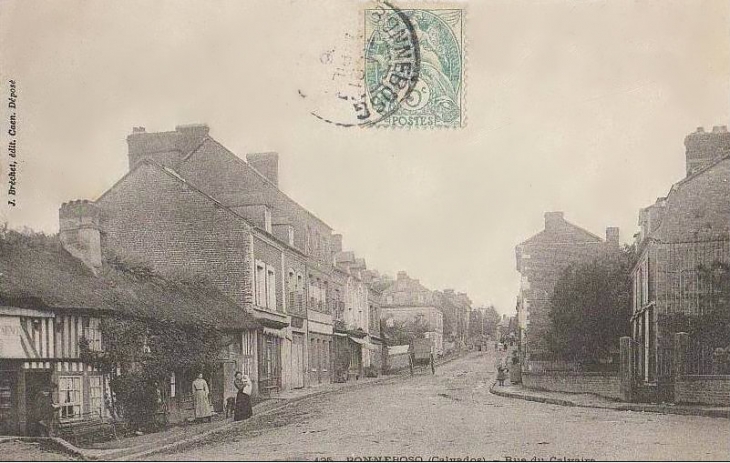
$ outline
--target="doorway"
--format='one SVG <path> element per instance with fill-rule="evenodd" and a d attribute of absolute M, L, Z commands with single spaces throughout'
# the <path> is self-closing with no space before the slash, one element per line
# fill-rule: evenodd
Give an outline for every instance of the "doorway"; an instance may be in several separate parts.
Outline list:
<path fill-rule="evenodd" d="M 292 338 L 292 388 L 304 388 L 304 357 L 305 339 L 303 334 L 293 333 Z"/>
<path fill-rule="evenodd" d="M 36 396 L 43 390 L 47 388 L 53 392 L 57 392 L 52 389 L 52 375 L 50 371 L 25 371 L 26 394 L 27 426 L 29 431 L 35 427 L 35 424 L 38 419 L 36 415 Z"/>
<path fill-rule="evenodd" d="M 211 376 L 210 393 L 211 401 L 214 411 L 220 413 L 225 410 L 225 401 L 227 397 L 235 397 L 236 391 L 233 384 L 237 365 L 235 361 L 218 362 L 214 368 Z"/>

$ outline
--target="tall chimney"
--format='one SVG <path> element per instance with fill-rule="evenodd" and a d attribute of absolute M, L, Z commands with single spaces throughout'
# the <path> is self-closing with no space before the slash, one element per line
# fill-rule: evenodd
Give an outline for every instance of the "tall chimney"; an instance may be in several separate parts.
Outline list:
<path fill-rule="evenodd" d="M 61 204 L 59 215 L 60 240 L 63 246 L 70 254 L 83 262 L 96 275 L 102 266 L 100 231 L 100 211 L 95 203 L 88 200 L 78 200 Z"/>
<path fill-rule="evenodd" d="M 618 248 L 619 244 L 620 232 L 618 227 L 606 227 L 606 243 L 612 247 Z"/>
<path fill-rule="evenodd" d="M 246 159 L 249 165 L 275 185 L 278 187 L 278 154 L 274 152 L 270 152 L 268 153 L 251 153 L 246 155 Z"/>
<path fill-rule="evenodd" d="M 170 168 L 175 168 L 182 158 L 198 147 L 207 136 L 210 128 L 204 124 L 177 125 L 175 131 L 148 133 L 144 127 L 134 127 L 131 134 L 127 136 L 129 165 L 130 170 L 139 162 L 146 159 L 152 160 Z"/>
<path fill-rule="evenodd" d="M 564 223 L 564 213 L 561 211 L 554 211 L 552 212 L 545 212 L 544 216 L 545 220 L 545 231 L 554 231 L 562 227 Z"/>
<path fill-rule="evenodd" d="M 711 132 L 706 132 L 703 127 L 698 127 L 696 131 L 688 135 L 685 138 L 684 142 L 686 150 L 686 175 L 689 176 L 711 163 L 718 158 L 730 153 L 730 134 L 727 130 L 727 126 L 714 126 Z"/>

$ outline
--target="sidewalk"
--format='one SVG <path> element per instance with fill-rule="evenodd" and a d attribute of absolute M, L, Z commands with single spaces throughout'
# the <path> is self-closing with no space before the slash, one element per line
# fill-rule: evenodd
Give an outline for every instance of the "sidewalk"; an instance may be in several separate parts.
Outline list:
<path fill-rule="evenodd" d="M 558 392 L 532 390 L 519 385 L 514 385 L 509 383 L 505 386 L 501 387 L 494 384 L 490 387 L 490 392 L 499 396 L 557 405 L 593 408 L 656 413 L 663 414 L 689 415 L 722 418 L 730 419 L 730 407 L 719 407 L 694 405 L 628 403 L 616 401 L 591 394 L 577 394 Z"/>
<path fill-rule="evenodd" d="M 112 441 L 94 444 L 86 448 L 77 447 L 59 438 L 52 438 L 68 452 L 85 460 L 135 460 L 160 451 L 168 450 L 180 445 L 189 443 L 204 439 L 209 436 L 245 422 L 233 422 L 231 417 L 227 419 L 220 415 L 216 415 L 211 423 L 190 424 L 181 424 L 164 431 L 136 436 L 131 436 Z M 304 389 L 286 391 L 276 394 L 272 394 L 270 398 L 253 406 L 254 416 L 269 415 L 289 405 L 305 399 L 342 390 L 365 386 L 375 383 L 391 381 L 397 379 L 397 375 L 374 377 L 343 383 L 325 384 Z"/>
<path fill-rule="evenodd" d="M 117 440 L 92 445 L 86 448 L 79 448 L 60 438 L 50 438 L 68 453 L 85 460 L 139 460 L 157 452 L 168 451 L 176 447 L 196 442 L 245 422 L 233 422 L 231 418 L 226 419 L 218 414 L 211 423 L 179 425 L 161 432 L 127 437 Z M 378 383 L 385 383 L 398 380 L 407 376 L 407 372 L 380 376 L 376 378 L 365 378 L 344 383 L 323 384 L 303 389 L 289 390 L 274 394 L 268 399 L 253 406 L 254 417 L 275 413 L 285 407 L 305 399 L 344 390 L 350 390 Z M 462 354 L 446 358 L 437 362 L 437 367 L 467 355 L 468 351 Z M 37 438 L 24 438 L 32 440 Z"/>

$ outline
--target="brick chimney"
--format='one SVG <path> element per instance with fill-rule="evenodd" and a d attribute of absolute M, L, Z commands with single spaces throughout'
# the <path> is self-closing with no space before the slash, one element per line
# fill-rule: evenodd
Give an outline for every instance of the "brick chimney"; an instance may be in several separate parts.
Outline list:
<path fill-rule="evenodd" d="M 711 132 L 706 132 L 703 127 L 698 127 L 696 131 L 690 134 L 685 138 L 684 142 L 686 150 L 686 175 L 689 176 L 711 163 L 718 158 L 724 155 L 730 154 L 730 133 L 728 133 L 727 126 L 714 126 Z"/>
<path fill-rule="evenodd" d="M 267 153 L 251 153 L 246 155 L 246 160 L 250 166 L 254 168 L 258 172 L 265 177 L 271 182 L 278 187 L 278 154 L 274 152 Z"/>
<path fill-rule="evenodd" d="M 561 211 L 555 211 L 551 212 L 545 212 L 544 216 L 545 220 L 545 231 L 554 231 L 560 229 L 563 225 L 565 221 L 564 218 L 564 213 Z"/>
<path fill-rule="evenodd" d="M 59 215 L 60 240 L 64 248 L 72 255 L 83 262 L 96 275 L 102 266 L 100 231 L 100 211 L 95 203 L 88 200 L 78 200 L 61 204 Z"/>
<path fill-rule="evenodd" d="M 606 227 L 606 242 L 609 246 L 618 248 L 619 246 L 620 232 L 618 227 Z"/>
<path fill-rule="evenodd" d="M 209 127 L 204 124 L 177 125 L 175 131 L 167 132 L 147 133 L 145 127 L 134 127 L 131 134 L 127 136 L 129 165 L 130 170 L 139 162 L 146 159 L 152 160 L 166 166 L 174 169 L 182 159 L 193 150 L 197 148 L 208 135 Z"/>

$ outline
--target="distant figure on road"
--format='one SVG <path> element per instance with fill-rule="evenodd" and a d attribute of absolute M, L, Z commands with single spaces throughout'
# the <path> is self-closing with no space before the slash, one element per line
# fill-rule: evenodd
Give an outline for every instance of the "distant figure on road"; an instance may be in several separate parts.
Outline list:
<path fill-rule="evenodd" d="M 504 382 L 506 378 L 506 372 L 508 371 L 507 368 L 500 365 L 497 370 L 497 379 L 499 386 L 504 386 Z"/>
<path fill-rule="evenodd" d="M 194 380 L 192 384 L 194 404 L 195 421 L 206 419 L 209 423 L 211 420 L 212 412 L 209 397 L 210 391 L 207 383 L 203 378 L 202 373 L 199 373 L 196 380 Z"/>
<path fill-rule="evenodd" d="M 239 421 L 247 419 L 252 416 L 252 410 L 250 398 L 252 387 L 251 381 L 247 375 L 243 375 L 240 371 L 235 373 L 234 385 L 238 391 L 236 398 L 234 417 L 234 421 Z"/>

